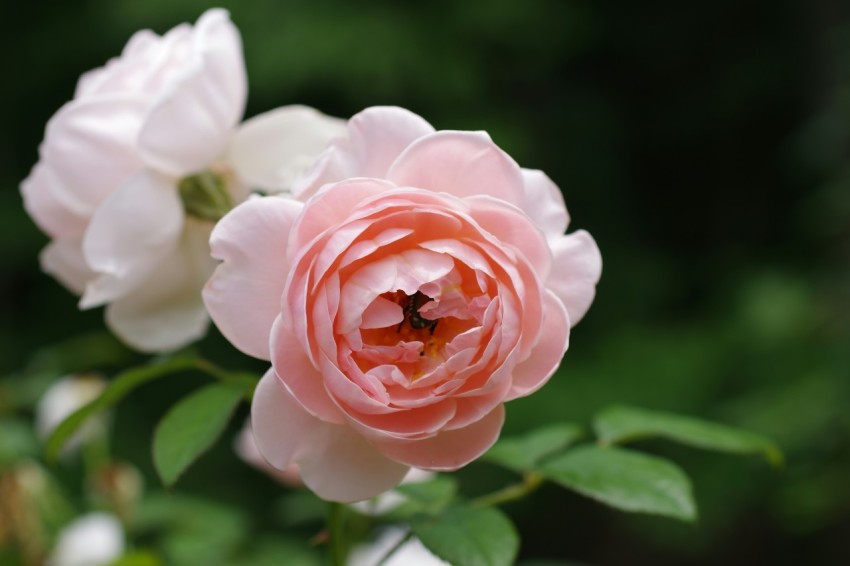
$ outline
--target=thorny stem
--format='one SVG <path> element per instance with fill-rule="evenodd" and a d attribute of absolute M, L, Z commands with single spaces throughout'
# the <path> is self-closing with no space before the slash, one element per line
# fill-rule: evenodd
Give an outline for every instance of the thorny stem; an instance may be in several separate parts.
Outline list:
<path fill-rule="evenodd" d="M 523 476 L 523 481 L 519 483 L 511 485 L 501 489 L 474 499 L 470 502 L 473 507 L 481 507 L 494 506 L 524 498 L 534 491 L 542 484 L 544 480 L 543 476 L 534 472 L 526 472 Z"/>

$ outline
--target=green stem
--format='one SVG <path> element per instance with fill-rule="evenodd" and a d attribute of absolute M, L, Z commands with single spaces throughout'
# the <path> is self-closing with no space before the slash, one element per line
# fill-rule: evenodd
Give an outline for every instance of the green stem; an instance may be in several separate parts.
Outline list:
<path fill-rule="evenodd" d="M 331 566 L 345 566 L 347 557 L 347 551 L 344 534 L 344 523 L 345 507 L 342 503 L 331 502 L 328 530 L 329 534 L 330 556 Z"/>
<path fill-rule="evenodd" d="M 521 483 L 511 485 L 501 489 L 474 499 L 470 502 L 473 507 L 481 507 L 494 506 L 524 498 L 537 489 L 543 483 L 544 479 L 541 475 L 533 472 L 526 472 Z"/>
<path fill-rule="evenodd" d="M 406 543 L 412 538 L 413 534 L 412 530 L 408 530 L 406 533 L 393 547 L 389 549 L 377 563 L 376 566 L 384 566 L 389 559 Z"/>

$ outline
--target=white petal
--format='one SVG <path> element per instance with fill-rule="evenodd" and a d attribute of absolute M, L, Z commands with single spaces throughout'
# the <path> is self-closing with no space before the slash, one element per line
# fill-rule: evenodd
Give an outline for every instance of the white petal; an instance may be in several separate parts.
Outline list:
<path fill-rule="evenodd" d="M 168 174 L 179 177 L 205 169 L 224 154 L 232 133 L 244 110 L 247 88 L 240 35 L 224 10 L 209 10 L 201 18 L 195 27 L 189 60 L 179 76 L 169 84 L 151 109 L 139 137 L 140 152 L 146 164 Z"/>
<path fill-rule="evenodd" d="M 112 515 L 104 512 L 95 512 L 79 517 L 60 531 L 54 550 L 46 562 L 46 566 L 106 566 L 120 557 L 124 551 L 124 535 L 122 526 L 119 520 Z"/>
<path fill-rule="evenodd" d="M 206 332 L 209 320 L 201 298 L 202 287 L 214 268 L 216 263 L 209 257 L 208 240 L 212 224 L 188 218 L 179 245 L 156 265 L 147 279 L 136 289 L 109 305 L 106 310 L 106 322 L 113 331 L 130 346 L 145 352 L 160 352 L 174 350 L 201 338 Z"/>
<path fill-rule="evenodd" d="M 545 286 L 556 294 L 566 306 L 571 326 L 577 324 L 588 310 L 595 296 L 596 285 L 601 275 L 602 259 L 598 247 L 590 234 L 582 229 L 571 234 L 549 240 L 553 253 L 552 269 Z"/>
<path fill-rule="evenodd" d="M 251 118 L 239 127 L 228 153 L 228 161 L 241 179 L 251 187 L 273 192 L 289 191 L 294 181 L 306 173 L 332 140 L 346 134 L 346 124 L 344 120 L 325 115 L 309 107 L 294 105 L 279 108 Z"/>
<path fill-rule="evenodd" d="M 293 463 L 299 464 L 304 483 L 319 496 L 332 501 L 351 502 L 370 498 L 396 486 L 408 472 L 408 467 L 389 460 L 382 455 L 362 437 L 346 426 L 326 423 L 308 414 L 285 388 L 273 370 L 269 370 L 259 383 L 253 397 L 252 412 L 252 423 L 258 448 L 271 465 L 279 469 L 285 469 Z"/>
<path fill-rule="evenodd" d="M 112 301 L 138 286 L 156 264 L 177 245 L 184 222 L 183 208 L 174 181 L 150 171 L 142 171 L 129 179 L 111 194 L 95 214 L 83 240 L 83 252 L 87 262 L 92 269 L 103 275 L 89 284 L 81 301 L 81 309 Z"/>
<path fill-rule="evenodd" d="M 210 243 L 212 256 L 222 261 L 204 289 L 203 297 L 211 316 L 222 334 L 238 348 L 249 355 L 266 360 L 270 360 L 269 345 L 272 325 L 280 310 L 281 297 L 289 269 L 286 253 L 291 228 L 304 204 L 285 197 L 269 196 L 250 199 L 237 207 L 219 221 L 212 233 Z"/>
<path fill-rule="evenodd" d="M 82 238 L 88 225 L 91 212 L 87 206 L 80 206 L 73 203 L 69 205 L 65 196 L 74 193 L 69 191 L 60 178 L 45 162 L 39 162 L 34 167 L 31 173 L 22 183 L 20 188 L 26 211 L 42 231 L 55 238 Z"/>
<path fill-rule="evenodd" d="M 39 257 L 43 271 L 53 276 L 68 289 L 79 295 L 83 293 L 88 282 L 97 276 L 88 266 L 83 255 L 81 242 L 76 240 L 54 240 L 43 249 Z"/>

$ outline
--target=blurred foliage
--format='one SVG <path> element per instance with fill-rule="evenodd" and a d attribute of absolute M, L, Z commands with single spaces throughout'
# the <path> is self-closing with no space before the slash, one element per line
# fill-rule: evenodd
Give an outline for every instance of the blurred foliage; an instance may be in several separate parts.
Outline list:
<path fill-rule="evenodd" d="M 601 247 L 605 265 L 596 303 L 574 333 L 562 368 L 541 393 L 509 404 L 506 432 L 518 433 L 558 421 L 589 422 L 591 415 L 613 402 L 687 413 L 754 430 L 777 440 L 787 458 L 785 470 L 649 440 L 639 446 L 679 462 L 693 479 L 701 516 L 697 527 L 613 512 L 551 486 L 505 508 L 521 532 L 520 560 L 572 560 L 594 564 L 750 564 L 839 563 L 847 559 L 850 514 L 850 223 L 850 6 L 840 1 L 593 2 L 589 0 L 433 1 L 258 0 L 224 3 L 243 35 L 250 85 L 247 117 L 282 104 L 304 103 L 346 117 L 371 104 L 399 104 L 420 113 L 439 128 L 484 129 L 523 166 L 542 168 L 562 188 L 576 228 L 589 229 Z M 75 298 L 38 270 L 37 255 L 46 240 L 23 212 L 17 187 L 34 163 L 46 119 L 71 97 L 77 76 L 115 56 L 132 33 L 145 26 L 161 32 L 182 21 L 194 21 L 209 4 L 198 0 L 46 0 L 0 4 L 0 62 L 8 78 L 0 110 L 0 294 L 0 475 L 43 469 L 28 424 L 36 398 L 53 380 L 70 371 L 98 370 L 109 375 L 142 359 L 102 334 L 101 311 L 77 312 Z M 149 448 L 155 425 L 172 404 L 205 381 L 192 373 L 144 385 L 114 415 L 113 455 L 138 467 L 148 488 L 135 526 L 140 556 L 157 547 L 171 563 L 273 564 L 280 555 L 311 565 L 316 558 L 305 542 L 322 528 L 308 521 L 291 527 L 281 515 L 292 492 L 235 459 L 229 442 L 219 443 L 166 494 L 159 493 Z M 73 460 L 45 470 L 65 504 L 86 509 L 83 462 Z M 264 365 L 241 356 L 213 330 L 197 350 L 223 367 L 261 372 Z M 507 472 L 480 461 L 457 474 L 463 491 L 484 493 L 503 483 Z M 58 526 L 52 522 L 38 532 L 48 542 Z M 59 504 L 52 520 L 68 512 Z M 6 535 L 0 517 L 0 549 Z M 0 550 L 2 564 L 14 559 Z"/>

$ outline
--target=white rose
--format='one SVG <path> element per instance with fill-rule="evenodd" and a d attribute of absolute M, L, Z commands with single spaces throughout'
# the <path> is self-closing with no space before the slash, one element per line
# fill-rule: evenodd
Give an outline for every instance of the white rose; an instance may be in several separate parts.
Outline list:
<path fill-rule="evenodd" d="M 128 344 L 142 351 L 155 352 L 178 348 L 204 335 L 209 322 L 199 292 L 216 264 L 209 256 L 208 237 L 216 219 L 246 196 L 250 187 L 272 192 L 286 190 L 297 175 L 307 168 L 330 141 L 345 130 L 343 122 L 301 106 L 284 107 L 251 119 L 237 129 L 244 110 L 247 88 L 240 35 L 223 9 L 212 9 L 203 14 L 195 26 L 181 24 L 160 37 L 147 29 L 134 34 L 119 57 L 80 77 L 75 96 L 50 119 L 39 152 L 41 158 L 21 187 L 26 210 L 52 239 L 41 255 L 41 267 L 82 298 L 80 308 L 106 305 L 106 324 Z"/>

